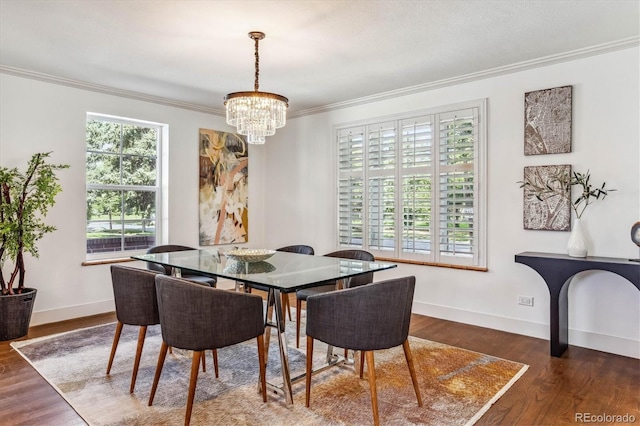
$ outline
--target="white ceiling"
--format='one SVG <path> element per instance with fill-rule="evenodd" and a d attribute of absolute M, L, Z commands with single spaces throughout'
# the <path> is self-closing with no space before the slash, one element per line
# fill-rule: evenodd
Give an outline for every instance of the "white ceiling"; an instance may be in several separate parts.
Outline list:
<path fill-rule="evenodd" d="M 260 42 L 260 90 L 288 96 L 292 115 L 312 112 L 357 99 L 376 98 L 387 92 L 402 92 L 417 87 L 434 87 L 566 57 L 605 49 L 614 49 L 639 43 L 640 0 L 579 1 L 551 0 L 338 1 L 60 0 L 0 0 L 0 71 L 103 90 L 152 97 L 215 113 L 223 111 L 223 96 L 228 92 L 253 90 L 254 76 L 253 42 L 246 34 L 254 30 L 266 32 L 266 38 Z"/>

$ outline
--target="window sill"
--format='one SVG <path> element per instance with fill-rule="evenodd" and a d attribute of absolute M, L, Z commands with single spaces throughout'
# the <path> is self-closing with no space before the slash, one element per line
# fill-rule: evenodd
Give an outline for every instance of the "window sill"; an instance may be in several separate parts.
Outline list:
<path fill-rule="evenodd" d="M 120 258 L 100 259 L 84 261 L 80 264 L 83 266 L 92 266 L 109 264 L 129 262 L 136 261 L 136 259 L 128 258 Z"/>
<path fill-rule="evenodd" d="M 450 264 L 431 262 L 402 259 L 393 258 L 375 257 L 375 260 L 381 261 L 385 261 L 404 264 L 410 264 L 415 265 L 428 266 L 441 267 L 454 269 L 467 270 L 482 272 L 488 272 L 488 268 L 484 267 L 462 265 Z"/>

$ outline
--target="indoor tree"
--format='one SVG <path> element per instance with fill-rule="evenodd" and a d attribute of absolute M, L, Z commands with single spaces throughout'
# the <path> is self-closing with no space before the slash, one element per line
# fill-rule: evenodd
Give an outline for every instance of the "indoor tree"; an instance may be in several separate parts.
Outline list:
<path fill-rule="evenodd" d="M 70 165 L 52 164 L 48 162 L 51 152 L 33 154 L 24 173 L 15 168 L 0 167 L 0 289 L 2 295 L 22 293 L 25 287 L 25 272 L 24 253 L 28 253 L 37 258 L 39 254 L 36 243 L 46 234 L 55 231 L 55 227 L 44 223 L 44 218 L 48 212 L 49 208 L 55 204 L 55 197 L 62 189 L 55 172 L 66 168 Z M 7 270 L 5 276 L 5 268 L 7 264 L 11 265 Z"/>

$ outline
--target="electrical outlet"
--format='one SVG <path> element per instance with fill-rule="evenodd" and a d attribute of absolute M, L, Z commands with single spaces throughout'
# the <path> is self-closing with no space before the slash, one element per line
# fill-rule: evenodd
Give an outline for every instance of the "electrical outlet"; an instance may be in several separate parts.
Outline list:
<path fill-rule="evenodd" d="M 517 302 L 519 305 L 530 306 L 530 307 L 534 306 L 534 297 L 530 296 L 518 296 L 517 301 Z"/>

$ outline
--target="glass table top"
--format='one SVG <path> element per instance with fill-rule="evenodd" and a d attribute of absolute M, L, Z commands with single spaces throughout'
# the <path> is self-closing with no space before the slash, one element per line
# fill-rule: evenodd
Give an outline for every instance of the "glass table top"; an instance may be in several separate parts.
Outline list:
<path fill-rule="evenodd" d="M 210 276 L 221 277 L 277 289 L 286 293 L 313 286 L 329 281 L 348 278 L 366 273 L 395 268 L 397 264 L 376 261 L 372 262 L 331 257 L 307 255 L 285 252 L 277 252 L 266 260 L 258 262 L 244 262 L 231 259 L 216 250 L 202 249 L 131 256 L 135 259 L 169 266 L 180 269 L 183 273 L 190 271 Z"/>

